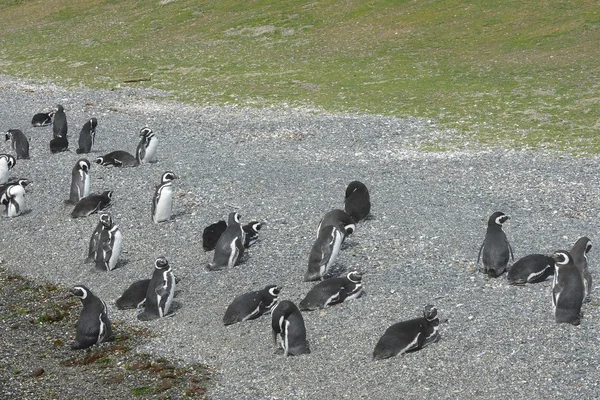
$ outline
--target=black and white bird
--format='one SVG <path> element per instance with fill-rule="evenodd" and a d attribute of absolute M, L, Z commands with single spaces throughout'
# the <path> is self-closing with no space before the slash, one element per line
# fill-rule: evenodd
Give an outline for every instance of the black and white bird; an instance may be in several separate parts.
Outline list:
<path fill-rule="evenodd" d="M 98 239 L 97 249 L 95 257 L 95 264 L 96 270 L 105 271 L 111 271 L 115 269 L 121 252 L 123 237 L 118 225 L 114 224 L 109 215 L 110 226 L 104 225 L 99 234 Z"/>
<path fill-rule="evenodd" d="M 172 214 L 173 192 L 173 181 L 179 178 L 172 172 L 169 171 L 162 174 L 161 179 L 161 183 L 155 188 L 155 192 L 152 201 L 151 216 L 153 223 L 159 223 L 169 221 Z"/>
<path fill-rule="evenodd" d="M 587 255 L 592 248 L 592 244 L 589 238 L 584 236 L 584 237 L 579 238 L 572 248 L 570 252 L 573 258 L 575 264 L 581 272 L 584 280 L 585 290 L 585 301 L 588 302 L 591 300 L 592 283 L 593 283 L 591 274 L 589 270 L 588 261 L 588 257 Z"/>
<path fill-rule="evenodd" d="M 235 298 L 228 307 L 223 318 L 224 325 L 229 325 L 258 318 L 264 314 L 271 312 L 272 308 L 277 304 L 279 294 L 282 288 L 275 285 L 267 285 L 264 289 L 246 293 Z"/>
<path fill-rule="evenodd" d="M 77 154 L 90 153 L 95 141 L 96 128 L 98 123 L 96 118 L 91 118 L 84 124 L 80 132 L 78 142 L 78 148 L 76 151 Z"/>
<path fill-rule="evenodd" d="M 344 227 L 347 235 L 351 234 L 355 231 L 356 225 L 356 221 L 349 215 L 345 211 L 338 209 L 333 209 L 325 214 L 321 220 L 318 226 L 317 231 L 317 237 L 323 227 L 330 225 L 336 225 L 339 221 Z"/>
<path fill-rule="evenodd" d="M 6 141 L 11 140 L 11 147 L 16 154 L 18 159 L 29 159 L 29 142 L 27 138 L 20 129 L 10 129 L 6 132 L 5 137 Z"/>
<path fill-rule="evenodd" d="M 572 255 L 566 250 L 554 252 L 553 257 L 555 261 L 555 271 L 552 288 L 552 296 L 553 312 L 557 323 L 570 323 L 574 325 L 580 325 L 581 310 L 585 297 L 585 285 L 583 276 L 580 269 L 575 264 Z"/>
<path fill-rule="evenodd" d="M 4 205 L 5 209 L 2 213 L 2 215 L 9 218 L 13 218 L 21 215 L 25 209 L 25 186 L 22 184 L 27 180 L 20 180 L 16 183 L 7 185 L 0 197 L 0 204 Z"/>
<path fill-rule="evenodd" d="M 554 259 L 549 256 L 541 254 L 530 254 L 516 261 L 510 268 L 507 273 L 507 279 L 511 284 L 520 285 L 527 283 L 536 283 L 544 281 L 550 276 L 554 275 Z"/>
<path fill-rule="evenodd" d="M 53 111 L 52 111 L 48 113 L 43 112 L 41 113 L 36 113 L 32 118 L 32 119 L 31 123 L 33 127 L 42 127 L 50 125 L 55 112 Z"/>
<path fill-rule="evenodd" d="M 129 153 L 125 151 L 121 150 L 117 150 L 106 154 L 95 159 L 95 163 L 99 164 L 103 166 L 109 166 L 111 165 L 117 167 L 134 167 L 139 165 L 139 164 L 135 157 Z"/>
<path fill-rule="evenodd" d="M 365 184 L 359 181 L 353 181 L 348 184 L 345 193 L 345 204 L 344 211 L 353 218 L 355 222 L 359 222 L 365 219 L 369 216 L 371 208 L 370 194 Z"/>
<path fill-rule="evenodd" d="M 0 184 L 6 184 L 9 180 L 9 171 L 14 167 L 16 163 L 16 159 L 12 155 L 6 154 L 0 154 Z"/>
<path fill-rule="evenodd" d="M 146 300 L 146 296 L 151 279 L 144 279 L 132 283 L 116 301 L 115 303 L 118 309 L 134 309 L 139 308 L 143 306 Z"/>
<path fill-rule="evenodd" d="M 141 138 L 136 150 L 136 158 L 139 164 L 156 162 L 156 153 L 158 145 L 158 139 L 151 128 L 146 127 L 142 128 L 139 135 Z"/>
<path fill-rule="evenodd" d="M 244 252 L 245 235 L 246 235 L 240 223 L 240 215 L 236 212 L 230 212 L 228 219 L 227 228 L 220 237 L 216 245 L 213 261 L 207 265 L 207 269 L 212 271 L 221 270 L 225 268 L 232 268 L 242 256 Z"/>
<path fill-rule="evenodd" d="M 67 135 L 66 137 L 66 133 L 65 136 L 58 136 L 53 138 L 50 142 L 50 149 L 51 153 L 57 153 L 67 151 L 69 145 Z"/>
<path fill-rule="evenodd" d="M 483 269 L 479 270 L 493 278 L 500 276 L 507 268 L 510 257 L 514 260 L 512 248 L 501 226 L 510 218 L 502 212 L 495 212 L 489 217 L 487 231 L 484 240 L 479 251 L 477 263 L 479 263 L 481 258 L 483 262 Z"/>
<path fill-rule="evenodd" d="M 72 173 L 69 199 L 64 202 L 68 204 L 75 204 L 82 199 L 90 195 L 90 172 L 91 164 L 88 159 L 83 158 L 78 160 L 72 170 Z"/>
<path fill-rule="evenodd" d="M 404 354 L 408 352 L 419 350 L 431 343 L 437 341 L 439 337 L 439 319 L 437 314 L 437 310 L 434 306 L 426 305 L 423 311 L 423 317 L 397 323 L 388 327 L 374 348 L 373 359 L 378 360 L 384 359 Z"/>
<path fill-rule="evenodd" d="M 260 231 L 263 225 L 260 221 L 252 221 L 247 224 L 242 226 L 243 231 L 244 229 L 245 234 L 244 249 L 248 249 L 258 241 L 259 230 Z"/>
<path fill-rule="evenodd" d="M 10 179 L 7 183 L 3 184 L 0 184 L 0 198 L 1 198 L 8 188 L 8 187 L 16 184 L 20 185 L 25 188 L 26 187 L 32 182 L 27 179 L 22 178 L 20 179 Z"/>
<path fill-rule="evenodd" d="M 304 281 L 310 281 L 321 280 L 335 262 L 337 258 L 341 245 L 345 238 L 346 234 L 346 229 L 342 223 L 338 221 L 336 225 L 329 225 L 322 228 L 312 247 L 309 257 L 307 270 L 304 276 Z"/>
<path fill-rule="evenodd" d="M 138 315 L 138 319 L 144 321 L 152 320 L 165 317 L 169 312 L 173 300 L 176 284 L 172 269 L 165 257 L 158 257 L 155 262 L 155 268 L 146 293 L 145 307 L 143 312 Z"/>
<path fill-rule="evenodd" d="M 96 262 L 97 254 L 102 233 L 104 231 L 110 230 L 114 225 L 112 217 L 109 213 L 100 213 L 99 221 L 90 239 L 88 249 L 88 253 L 84 263 L 89 263 Z"/>
<path fill-rule="evenodd" d="M 71 291 L 72 295 L 80 298 L 83 308 L 77 323 L 75 342 L 71 346 L 72 349 L 85 349 L 97 344 L 107 341 L 112 335 L 111 323 L 108 316 L 106 304 L 83 285 L 79 285 L 74 287 Z"/>
<path fill-rule="evenodd" d="M 67 118 L 62 105 L 57 105 L 57 109 L 54 113 L 53 118 L 53 138 L 57 138 L 61 137 L 66 138 L 68 129 Z"/>
<path fill-rule="evenodd" d="M 323 308 L 344 302 L 346 300 L 358 298 L 363 293 L 362 277 L 362 273 L 358 271 L 353 271 L 342 277 L 327 279 L 314 286 L 299 304 L 300 311 L 309 311 Z"/>
<path fill-rule="evenodd" d="M 71 214 L 72 218 L 85 217 L 97 212 L 101 211 L 109 206 L 112 200 L 113 191 L 105 191 L 99 195 L 90 195 L 84 198 L 77 202 Z"/>
<path fill-rule="evenodd" d="M 272 311 L 272 328 L 273 340 L 276 346 L 283 350 L 284 356 L 308 354 L 311 352 L 309 346 L 306 336 L 306 330 L 304 320 L 300 311 L 294 303 L 288 300 L 283 300 L 276 305 Z"/>

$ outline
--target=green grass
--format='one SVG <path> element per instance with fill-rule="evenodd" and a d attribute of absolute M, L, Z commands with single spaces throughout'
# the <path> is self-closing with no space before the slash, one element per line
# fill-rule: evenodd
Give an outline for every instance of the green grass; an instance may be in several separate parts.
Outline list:
<path fill-rule="evenodd" d="M 124 85 L 123 80 L 152 78 L 148 81 L 134 84 L 169 90 L 176 99 L 199 104 L 238 104 L 256 106 L 285 103 L 312 106 L 331 111 L 346 111 L 439 119 L 442 126 L 459 130 L 470 140 L 502 146 L 535 147 L 541 145 L 596 153 L 600 151 L 600 4 L 596 1 L 432 1 L 384 0 L 367 2 L 359 0 L 314 2 L 271 0 L 243 1 L 236 0 L 208 1 L 177 0 L 163 4 L 159 1 L 43 1 L 0 1 L 0 73 L 29 78 L 47 79 L 63 85 L 111 88 Z M 460 143 L 434 143 L 431 148 L 461 147 Z"/>

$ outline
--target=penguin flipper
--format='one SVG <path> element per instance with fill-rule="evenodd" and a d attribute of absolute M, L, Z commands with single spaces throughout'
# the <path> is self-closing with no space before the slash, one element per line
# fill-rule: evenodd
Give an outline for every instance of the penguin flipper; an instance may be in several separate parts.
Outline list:
<path fill-rule="evenodd" d="M 478 254 L 477 263 L 478 265 L 480 262 L 480 260 L 482 252 L 485 242 L 485 239 L 484 241 L 480 247 Z"/>
<path fill-rule="evenodd" d="M 512 261 L 514 262 L 514 256 L 512 247 L 509 242 L 507 238 L 506 241 L 506 242 L 508 246 L 510 253 Z"/>
<path fill-rule="evenodd" d="M 165 287 L 164 286 L 160 286 L 155 289 L 155 293 L 159 296 L 163 297 L 168 295 L 169 293 Z"/>

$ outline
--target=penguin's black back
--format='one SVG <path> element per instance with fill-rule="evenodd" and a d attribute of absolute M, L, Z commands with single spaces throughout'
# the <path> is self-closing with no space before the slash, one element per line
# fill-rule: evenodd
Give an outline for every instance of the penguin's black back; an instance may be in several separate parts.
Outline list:
<path fill-rule="evenodd" d="M 223 220 L 221 220 L 208 226 L 203 230 L 202 241 L 204 250 L 209 251 L 214 250 L 219 239 L 227 227 L 227 223 Z"/>

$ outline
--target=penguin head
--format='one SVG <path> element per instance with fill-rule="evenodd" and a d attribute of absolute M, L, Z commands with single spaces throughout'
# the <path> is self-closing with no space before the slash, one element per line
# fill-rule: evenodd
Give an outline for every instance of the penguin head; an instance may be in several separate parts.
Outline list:
<path fill-rule="evenodd" d="M 16 183 L 24 188 L 31 184 L 31 181 L 27 179 L 19 179 Z M 590 246 L 591 248 L 591 243 Z"/>
<path fill-rule="evenodd" d="M 359 181 L 353 181 L 348 184 L 348 185 L 345 192 L 345 198 L 347 199 L 352 193 L 357 192 L 363 192 L 368 193 L 368 190 L 365 184 Z"/>
<path fill-rule="evenodd" d="M 57 104 L 57 108 L 56 112 L 64 112 L 64 108 L 63 106 L 59 104 L 58 106 Z"/>
<path fill-rule="evenodd" d="M 437 315 L 437 309 L 432 305 L 426 305 L 423 310 L 424 317 L 429 321 L 432 321 L 438 318 Z"/>
<path fill-rule="evenodd" d="M 83 300 L 87 298 L 90 292 L 88 288 L 82 285 L 78 285 L 80 286 L 75 286 L 70 290 L 70 294 Z"/>
<path fill-rule="evenodd" d="M 102 194 L 102 196 L 109 199 L 109 201 L 112 200 L 113 191 L 104 191 Z"/>
<path fill-rule="evenodd" d="M 159 256 L 155 261 L 155 268 L 158 269 L 162 269 L 166 270 L 170 269 L 170 267 L 167 260 L 164 256 Z"/>
<path fill-rule="evenodd" d="M 282 287 L 274 285 L 269 285 L 264 289 L 267 289 L 270 295 L 275 299 L 276 299 L 281 291 Z"/>
<path fill-rule="evenodd" d="M 91 118 L 89 121 L 91 129 L 91 130 L 95 130 L 96 126 L 97 128 L 97 123 L 98 123 L 96 118 Z"/>
<path fill-rule="evenodd" d="M 228 217 L 228 226 L 234 224 L 238 224 L 240 223 L 240 219 L 241 217 L 239 213 L 235 212 L 231 212 Z"/>
<path fill-rule="evenodd" d="M 165 183 L 170 182 L 178 178 L 173 172 L 169 171 L 168 171 L 164 173 L 163 174 L 161 178 L 161 183 Z"/>
<path fill-rule="evenodd" d="M 0 154 L 0 160 L 4 159 L 6 162 L 8 169 L 12 169 L 16 163 L 16 159 L 11 155 L 7 154 Z"/>
<path fill-rule="evenodd" d="M 108 228 L 111 228 L 113 224 L 113 221 L 111 215 L 108 213 L 102 213 L 99 218 L 100 222 L 104 226 Z"/>
<path fill-rule="evenodd" d="M 89 170 L 91 166 L 91 165 L 88 159 L 83 158 L 77 161 L 78 170 L 79 169 L 87 173 Z"/>
<path fill-rule="evenodd" d="M 11 140 L 10 139 L 12 135 L 11 130 L 10 130 L 6 132 L 5 135 L 5 141 Z"/>
<path fill-rule="evenodd" d="M 244 230 L 246 230 L 256 234 L 258 234 L 258 232 L 262 227 L 262 223 L 261 223 L 257 221 L 253 221 L 248 224 L 244 226 Z"/>
<path fill-rule="evenodd" d="M 105 163 L 104 158 L 105 157 L 100 156 L 95 159 L 95 163 L 102 165 Z"/>
<path fill-rule="evenodd" d="M 363 276 L 362 272 L 356 271 L 351 271 L 351 272 L 347 274 L 347 279 L 354 283 L 358 283 L 362 281 L 362 276 Z"/>
<path fill-rule="evenodd" d="M 569 264 L 571 261 L 571 256 L 569 252 L 565 250 L 560 250 L 555 252 L 552 256 L 552 257 L 555 261 L 557 267 Z"/>
<path fill-rule="evenodd" d="M 510 218 L 502 212 L 497 211 L 499 212 L 494 212 L 490 217 L 488 221 L 488 226 L 498 226 L 502 227 L 503 223 L 504 223 Z"/>
<path fill-rule="evenodd" d="M 153 134 L 153 130 L 148 127 L 141 128 L 139 136 L 142 137 L 149 137 L 151 133 L 152 134 Z"/>
<path fill-rule="evenodd" d="M 346 235 L 350 235 L 353 234 L 356 228 L 355 224 L 349 224 L 344 227 L 345 229 Z"/>

